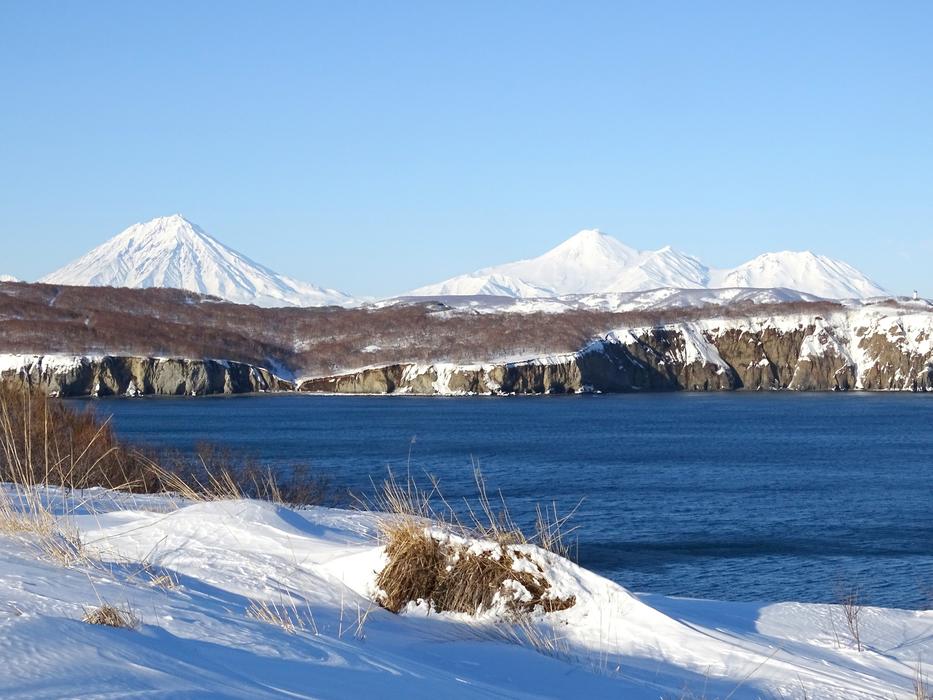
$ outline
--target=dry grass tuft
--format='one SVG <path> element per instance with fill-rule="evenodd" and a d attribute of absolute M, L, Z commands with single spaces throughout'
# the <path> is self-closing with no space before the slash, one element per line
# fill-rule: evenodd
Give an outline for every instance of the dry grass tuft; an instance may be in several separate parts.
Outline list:
<path fill-rule="evenodd" d="M 156 588 L 160 588 L 166 590 L 174 590 L 178 585 L 177 578 L 170 574 L 154 575 L 149 581 L 149 586 Z"/>
<path fill-rule="evenodd" d="M 43 499 L 43 491 L 32 484 L 15 483 L 9 485 L 10 491 L 0 495 L 0 533 L 26 539 L 52 560 L 64 566 L 71 566 L 87 560 L 83 543 L 77 530 L 66 525 L 54 515 L 50 507 Z"/>
<path fill-rule="evenodd" d="M 282 599 L 279 603 L 255 600 L 251 601 L 246 611 L 247 616 L 260 621 L 277 627 L 289 634 L 296 634 L 300 632 L 310 631 L 313 635 L 318 635 L 318 629 L 314 617 L 309 608 L 299 609 L 296 602 L 291 597 Z"/>
<path fill-rule="evenodd" d="M 38 544 L 41 550 L 50 558 L 62 566 L 69 567 L 81 563 L 86 563 L 88 559 L 80 535 L 77 530 L 68 528 L 59 528 L 53 532 L 40 538 Z"/>
<path fill-rule="evenodd" d="M 575 598 L 555 595 L 543 566 L 547 561 L 529 545 L 534 545 L 566 558 L 568 551 L 563 530 L 569 516 L 559 518 L 555 504 L 552 511 L 539 509 L 535 534 L 528 538 L 513 520 L 501 492 L 496 501 L 490 497 L 480 469 L 474 463 L 474 476 L 477 493 L 476 502 L 464 504 L 468 524 L 459 518 L 455 509 L 445 500 L 435 479 L 430 478 L 430 488 L 420 488 L 409 473 L 404 481 L 398 481 L 391 470 L 376 497 L 363 506 L 386 515 L 380 521 L 380 533 L 385 543 L 388 562 L 377 577 L 378 604 L 396 613 L 410 603 L 428 602 L 434 610 L 476 614 L 496 607 L 515 617 L 537 610 L 551 612 L 566 609 L 576 604 Z"/>
<path fill-rule="evenodd" d="M 86 610 L 82 620 L 88 624 L 99 625 L 118 628 L 135 629 L 139 626 L 140 621 L 137 615 L 130 609 L 128 605 L 121 608 L 108 604 L 103 604 L 98 607 Z"/>
<path fill-rule="evenodd" d="M 475 541 L 447 537 L 412 519 L 403 519 L 383 525 L 388 562 L 377 578 L 379 604 L 393 612 L 398 612 L 410 602 L 426 601 L 437 611 L 476 614 L 501 604 L 507 612 L 514 614 L 528 613 L 538 609 L 550 612 L 571 608 L 576 602 L 573 596 L 562 598 L 551 595 L 551 586 L 542 567 L 529 554 L 518 547 L 489 542 L 488 546 L 474 547 Z"/>

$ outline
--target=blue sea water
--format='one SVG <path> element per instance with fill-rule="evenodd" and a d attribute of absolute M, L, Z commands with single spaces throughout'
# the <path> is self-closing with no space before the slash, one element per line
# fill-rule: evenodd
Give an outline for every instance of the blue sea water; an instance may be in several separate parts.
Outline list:
<path fill-rule="evenodd" d="M 403 474 L 408 470 L 436 475 L 447 499 L 455 504 L 475 494 L 471 463 L 479 462 L 491 492 L 502 491 L 516 520 L 531 523 L 537 502 L 567 511 L 580 503 L 573 521 L 580 563 L 636 591 L 730 600 L 831 602 L 855 587 L 867 603 L 908 608 L 933 607 L 933 396 L 908 394 L 674 393 L 668 394 L 492 398 L 344 397 L 287 395 L 241 397 L 117 399 L 90 402 L 101 415 L 113 415 L 114 428 L 124 440 L 187 450 L 203 440 L 248 453 L 284 468 L 296 462 L 309 463 L 341 488 L 368 494 L 390 467 Z"/>

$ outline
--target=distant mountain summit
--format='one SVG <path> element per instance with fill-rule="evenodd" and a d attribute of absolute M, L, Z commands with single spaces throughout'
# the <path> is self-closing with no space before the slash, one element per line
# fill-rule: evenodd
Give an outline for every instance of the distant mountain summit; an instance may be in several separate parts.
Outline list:
<path fill-rule="evenodd" d="M 353 302 L 350 296 L 338 291 L 323 288 L 280 275 L 219 242 L 200 227 L 177 214 L 133 225 L 72 263 L 42 278 L 40 282 L 55 284 L 141 288 L 158 287 L 176 288 L 216 296 L 236 303 L 253 304 L 264 307 L 342 305 Z"/>
<path fill-rule="evenodd" d="M 883 295 L 888 293 L 858 270 L 847 263 L 807 251 L 786 251 L 774 253 L 765 253 L 731 270 L 723 270 L 713 277 L 717 287 L 754 287 L 759 288 L 782 287 L 805 292 L 826 298 L 862 298 Z"/>
<path fill-rule="evenodd" d="M 698 289 L 723 288 L 785 288 L 826 298 L 857 298 L 888 294 L 885 290 L 849 264 L 809 252 L 767 253 L 733 269 L 722 270 L 709 267 L 696 258 L 667 246 L 655 251 L 639 251 L 598 230 L 584 230 L 538 257 L 486 268 L 413 290 L 409 296 L 441 296 L 491 294 L 518 298 L 549 297 L 569 295 L 634 292 L 663 288 Z"/>
<path fill-rule="evenodd" d="M 4 274 L 0 274 L 0 282 L 17 282 L 21 280 L 13 276 Z"/>

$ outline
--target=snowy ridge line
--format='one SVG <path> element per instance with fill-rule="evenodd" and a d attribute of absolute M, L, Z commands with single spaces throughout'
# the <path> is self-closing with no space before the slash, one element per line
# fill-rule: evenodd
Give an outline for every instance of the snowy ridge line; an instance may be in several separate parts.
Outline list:
<path fill-rule="evenodd" d="M 437 295 L 397 297 L 367 304 L 366 308 L 378 309 L 398 305 L 437 302 L 452 312 L 468 312 L 480 314 L 509 313 L 517 314 L 560 313 L 585 310 L 616 313 L 698 309 L 709 307 L 733 308 L 740 305 L 777 305 L 796 302 L 824 302 L 831 301 L 852 308 L 868 305 L 903 305 L 912 303 L 933 309 L 931 301 L 890 295 L 853 299 L 830 300 L 784 288 L 738 288 L 684 289 L 664 287 L 642 291 L 519 298 L 497 295 Z"/>
<path fill-rule="evenodd" d="M 560 297 L 564 295 L 636 292 L 662 288 L 675 288 L 689 290 L 737 287 L 742 288 L 783 288 L 828 299 L 863 298 L 888 294 L 884 289 L 847 263 L 808 251 L 765 253 L 733 269 L 713 269 L 694 257 L 667 246 L 655 251 L 639 251 L 604 233 L 595 229 L 581 231 L 552 249 L 537 257 L 485 268 L 411 291 L 408 296 L 469 295 L 499 295 L 520 298 Z"/>
<path fill-rule="evenodd" d="M 194 503 L 173 497 L 119 493 L 99 489 L 70 493 L 52 488 L 43 491 L 44 499 L 64 527 L 75 528 L 89 557 L 66 568 L 44 555 L 28 535 L 0 534 L 0 584 L 6 595 L 0 606 L 0 687 L 9 698 L 74 696 L 117 697 L 130 693 L 166 697 L 219 696 L 232 699 L 383 697 L 579 697 L 647 700 L 691 694 L 747 700 L 769 697 L 867 700 L 910 697 L 918 660 L 933 655 L 933 612 L 864 607 L 861 616 L 862 652 L 846 634 L 843 613 L 836 605 L 789 603 L 733 603 L 637 594 L 594 573 L 528 544 L 522 548 L 560 595 L 573 595 L 574 605 L 558 612 L 533 611 L 529 624 L 545 638 L 559 640 L 549 654 L 507 633 L 512 622 L 494 607 L 475 616 L 433 611 L 424 602 L 411 604 L 396 615 L 375 605 L 377 575 L 387 563 L 387 553 L 375 536 L 382 514 L 314 507 L 297 510 L 260 501 L 234 500 Z M 80 622 L 86 610 L 104 602 L 127 606 L 141 619 L 137 630 L 116 630 Z M 289 611 L 301 626 L 291 633 L 249 615 L 254 604 L 274 605 Z M 0 497 L 17 501 L 13 486 L 0 483 Z M 475 551 L 491 551 L 492 543 L 465 539 Z M 148 580 L 159 574 L 174 584 L 161 588 Z"/>

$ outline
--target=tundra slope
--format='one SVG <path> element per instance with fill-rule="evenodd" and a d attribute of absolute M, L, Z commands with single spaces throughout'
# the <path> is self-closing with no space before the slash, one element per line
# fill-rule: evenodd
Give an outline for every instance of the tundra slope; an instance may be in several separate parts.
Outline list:
<path fill-rule="evenodd" d="M 933 389 L 933 309 L 924 301 L 913 305 L 885 304 L 844 307 L 826 314 L 775 313 L 736 318 L 711 317 L 651 326 L 625 326 L 611 330 L 578 351 L 509 361 L 460 365 L 452 363 L 402 363 L 362 369 L 333 376 L 307 379 L 299 384 L 299 390 L 350 393 L 477 394 L 607 392 L 678 390 L 788 389 L 793 390 L 898 390 L 925 391 Z"/>

